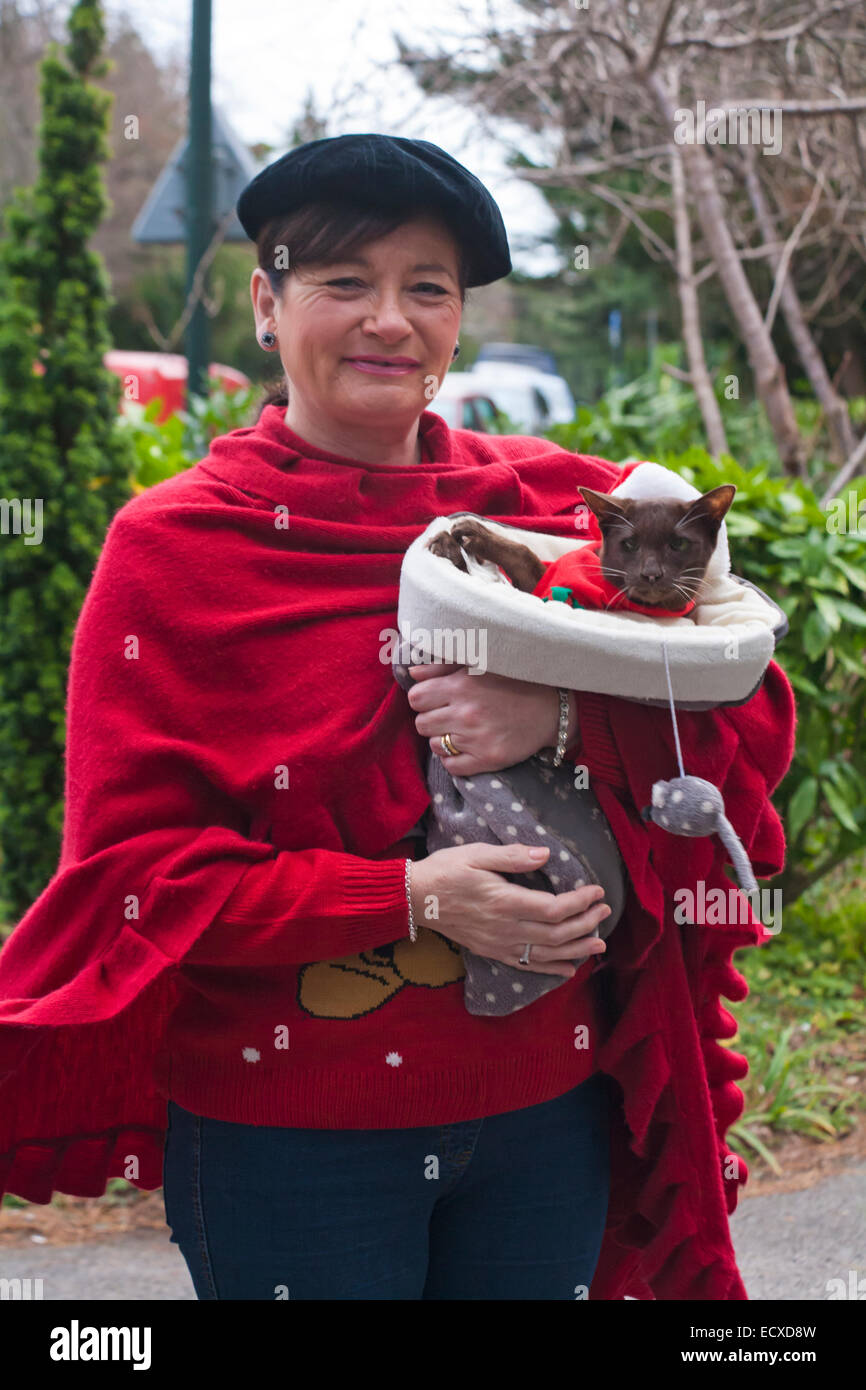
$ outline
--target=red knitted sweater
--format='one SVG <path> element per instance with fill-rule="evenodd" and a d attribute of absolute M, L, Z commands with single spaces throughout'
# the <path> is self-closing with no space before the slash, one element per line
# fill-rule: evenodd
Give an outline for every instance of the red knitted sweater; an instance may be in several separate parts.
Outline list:
<path fill-rule="evenodd" d="M 612 1196 L 592 1298 L 744 1298 L 726 1224 L 747 1168 L 726 1163 L 725 1129 L 741 1111 L 745 1060 L 717 1042 L 736 1031 L 718 996 L 742 997 L 746 986 L 730 962 L 734 948 L 761 940 L 761 926 L 677 926 L 671 893 L 697 881 L 726 887 L 723 850 L 716 840 L 681 840 L 640 819 L 653 781 L 676 772 L 667 712 L 622 699 L 579 695 L 580 751 L 631 878 L 627 908 L 603 959 L 526 1009 L 501 1019 L 476 1019 L 465 1010 L 458 949 L 431 930 L 409 944 L 401 855 L 413 853 L 408 835 L 426 806 L 425 752 L 404 694 L 393 680 L 386 648 L 394 630 L 401 555 L 434 516 L 464 509 L 524 528 L 573 536 L 577 483 L 608 491 L 619 470 L 537 439 L 452 432 L 432 412 L 422 415 L 423 462 L 406 467 L 366 464 L 313 449 L 287 430 L 279 407 L 267 407 L 257 425 L 217 439 L 203 463 L 131 500 L 114 518 L 76 629 L 70 670 L 63 848 L 57 873 L 0 952 L 0 1189 L 45 1202 L 54 1190 L 98 1196 L 114 1174 L 151 1189 L 161 1183 L 167 1097 L 220 1119 L 329 1128 L 425 1125 L 493 1114 L 559 1095 L 599 1066 L 618 1081 L 623 1100 L 612 1131 Z M 791 688 L 775 663 L 747 705 L 679 716 L 686 771 L 716 782 L 759 876 L 779 871 L 785 849 L 779 820 L 768 799 L 791 760 L 794 718 Z M 591 1049 L 574 1045 L 580 1023 L 588 1024 Z"/>
<path fill-rule="evenodd" d="M 183 959 L 181 1001 L 168 1023 L 155 1074 L 161 1091 L 189 1110 L 227 1120 L 317 1128 L 374 1128 L 442 1124 L 534 1104 L 561 1093 L 591 1075 L 599 1028 L 589 960 L 571 980 L 534 1003 L 522 1028 L 502 1029 L 468 1013 L 463 998 L 463 965 L 459 948 L 419 924 L 419 942 L 408 941 L 404 857 L 414 857 L 418 841 L 405 840 L 373 862 L 321 851 L 281 853 L 277 861 L 252 866 L 218 915 Z"/>

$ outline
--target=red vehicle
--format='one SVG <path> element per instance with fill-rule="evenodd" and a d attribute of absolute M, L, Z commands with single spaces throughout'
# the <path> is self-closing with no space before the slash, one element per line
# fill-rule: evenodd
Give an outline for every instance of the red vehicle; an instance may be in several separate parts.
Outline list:
<path fill-rule="evenodd" d="M 187 377 L 187 362 L 184 355 L 143 351 L 111 350 L 103 356 L 104 365 L 121 379 L 121 408 L 124 398 L 143 405 L 160 396 L 164 402 L 156 422 L 161 423 L 175 412 L 184 409 Z M 217 383 L 229 392 L 248 387 L 252 384 L 243 372 L 220 363 L 210 363 L 209 368 L 210 383 Z"/>

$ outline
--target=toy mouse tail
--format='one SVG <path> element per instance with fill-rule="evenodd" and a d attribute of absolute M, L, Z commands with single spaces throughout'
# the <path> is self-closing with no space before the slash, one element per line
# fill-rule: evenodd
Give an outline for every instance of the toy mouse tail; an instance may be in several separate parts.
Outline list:
<path fill-rule="evenodd" d="M 739 838 L 731 824 L 725 816 L 719 816 L 717 827 L 717 832 L 729 854 L 741 888 L 748 894 L 758 894 L 758 885 L 749 858 Z"/>

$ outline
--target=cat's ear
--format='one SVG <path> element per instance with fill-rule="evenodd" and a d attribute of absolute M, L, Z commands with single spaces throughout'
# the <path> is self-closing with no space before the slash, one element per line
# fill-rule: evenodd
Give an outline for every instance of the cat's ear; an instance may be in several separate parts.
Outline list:
<path fill-rule="evenodd" d="M 587 487 L 579 486 L 577 490 L 596 517 L 601 527 L 626 517 L 626 511 L 618 501 L 610 495 L 595 491 Z"/>
<path fill-rule="evenodd" d="M 718 529 L 734 498 L 736 487 L 730 484 L 725 484 L 712 489 L 695 500 L 681 519 L 679 525 L 696 521 L 705 521 L 710 523 L 714 529 Z"/>

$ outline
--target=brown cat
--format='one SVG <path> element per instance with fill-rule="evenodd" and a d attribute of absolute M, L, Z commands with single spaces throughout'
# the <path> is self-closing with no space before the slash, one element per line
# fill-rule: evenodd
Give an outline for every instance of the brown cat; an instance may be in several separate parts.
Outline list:
<path fill-rule="evenodd" d="M 489 561 L 501 567 L 516 589 L 544 597 L 553 582 L 561 586 L 556 598 L 568 593 L 573 606 L 659 611 L 659 615 L 690 610 L 712 554 L 721 524 L 737 489 L 726 483 L 689 502 L 671 498 L 621 499 L 580 486 L 578 490 L 598 520 L 603 538 L 546 566 L 529 547 L 498 535 L 474 519 L 463 520 L 428 543 L 431 550 L 467 572 L 463 551 L 479 561 Z M 562 588 L 561 580 L 572 580 L 571 586 Z"/>

